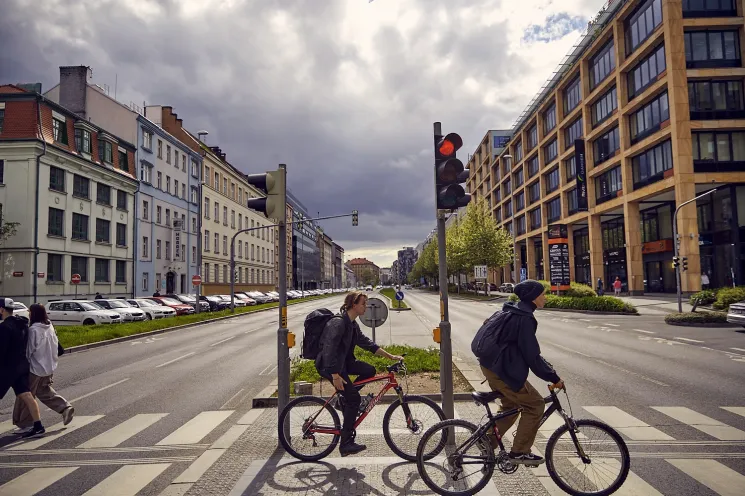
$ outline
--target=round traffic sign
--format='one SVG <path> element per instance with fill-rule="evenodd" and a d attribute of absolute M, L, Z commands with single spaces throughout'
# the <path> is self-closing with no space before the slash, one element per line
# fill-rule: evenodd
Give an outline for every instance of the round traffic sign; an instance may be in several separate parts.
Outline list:
<path fill-rule="evenodd" d="M 194 275 L 192 278 L 192 283 L 194 286 L 198 286 L 201 285 L 202 281 L 202 279 L 200 275 Z"/>
<path fill-rule="evenodd" d="M 76 285 L 80 283 L 81 281 L 81 276 L 78 274 L 72 274 L 71 279 L 71 283 Z"/>
<path fill-rule="evenodd" d="M 384 301 L 378 298 L 371 297 L 367 301 L 367 308 L 365 314 L 360 317 L 361 322 L 368 327 L 377 327 L 382 325 L 386 321 L 388 314 L 388 308 Z"/>
<path fill-rule="evenodd" d="M 399 291 L 396 291 L 395 296 L 396 300 L 400 301 L 403 300 L 404 300 L 404 295 L 403 291 Z"/>

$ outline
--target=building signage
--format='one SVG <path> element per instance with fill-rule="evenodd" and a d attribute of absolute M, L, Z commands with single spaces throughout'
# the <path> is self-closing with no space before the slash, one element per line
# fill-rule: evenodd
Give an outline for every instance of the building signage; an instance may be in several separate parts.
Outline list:
<path fill-rule="evenodd" d="M 20 271 L 16 271 L 12 273 L 13 278 L 14 277 L 23 277 L 24 272 Z"/>
<path fill-rule="evenodd" d="M 549 239 L 564 239 L 568 238 L 568 233 L 566 224 L 552 224 L 554 225 L 549 225 L 548 230 L 548 235 Z"/>
<path fill-rule="evenodd" d="M 570 287 L 570 268 L 569 253 L 567 231 L 567 226 L 563 224 L 549 225 L 548 237 L 549 249 L 549 265 L 550 283 L 553 290 L 568 290 Z"/>
<path fill-rule="evenodd" d="M 474 266 L 474 277 L 477 279 L 486 279 L 487 277 L 487 266 L 485 265 L 477 265 L 479 266 Z"/>
<path fill-rule="evenodd" d="M 181 242 L 180 235 L 182 226 L 180 220 L 174 220 L 173 224 L 174 228 L 174 239 L 175 259 L 180 261 L 181 255 Z"/>
<path fill-rule="evenodd" d="M 588 211 L 588 199 L 587 176 L 585 145 L 585 141 L 582 139 L 577 139 L 575 142 L 575 159 L 577 188 L 577 211 Z"/>

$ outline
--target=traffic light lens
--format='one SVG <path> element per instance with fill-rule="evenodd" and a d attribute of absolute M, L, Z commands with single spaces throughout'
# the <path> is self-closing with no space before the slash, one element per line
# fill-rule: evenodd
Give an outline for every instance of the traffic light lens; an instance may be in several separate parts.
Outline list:
<path fill-rule="evenodd" d="M 439 152 L 444 156 L 449 156 L 453 154 L 455 150 L 455 148 L 454 144 L 450 141 L 446 139 L 440 143 L 439 148 Z"/>

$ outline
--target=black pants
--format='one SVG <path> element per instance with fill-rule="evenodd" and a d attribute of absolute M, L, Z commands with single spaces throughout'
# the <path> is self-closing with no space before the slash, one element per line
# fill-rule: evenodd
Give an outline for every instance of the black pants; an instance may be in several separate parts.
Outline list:
<path fill-rule="evenodd" d="M 346 364 L 339 375 L 345 380 L 344 390 L 340 393 L 344 399 L 344 403 L 342 433 L 342 441 L 346 441 L 351 435 L 356 420 L 361 400 L 359 388 L 354 386 L 349 376 L 352 375 L 357 375 L 357 381 L 363 380 L 373 377 L 376 372 L 375 368 L 370 364 L 360 361 L 354 361 Z M 319 371 L 321 376 L 333 382 L 331 374 Z"/>

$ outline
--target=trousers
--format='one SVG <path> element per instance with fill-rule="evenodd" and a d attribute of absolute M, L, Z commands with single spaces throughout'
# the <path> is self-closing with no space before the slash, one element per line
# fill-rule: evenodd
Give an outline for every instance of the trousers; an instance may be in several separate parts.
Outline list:
<path fill-rule="evenodd" d="M 28 386 L 31 393 L 34 396 L 42 403 L 54 411 L 60 414 L 71 405 L 68 401 L 57 393 L 52 386 L 53 382 L 53 376 L 40 376 L 30 373 L 29 376 Z M 21 428 L 25 428 L 33 425 L 33 420 L 29 411 L 24 402 L 16 398 L 12 416 L 13 424 Z"/>
<path fill-rule="evenodd" d="M 370 378 L 374 376 L 376 372 L 375 368 L 366 362 L 358 361 L 348 362 L 339 375 L 346 381 L 344 388 L 340 393 L 344 399 L 343 419 L 342 430 L 342 440 L 344 441 L 350 438 L 358 414 L 358 410 L 361 402 L 361 398 L 358 387 L 354 386 L 352 380 L 348 377 L 351 375 L 356 375 L 358 381 Z M 330 381 L 332 381 L 332 375 L 326 371 L 319 371 L 319 374 Z"/>

